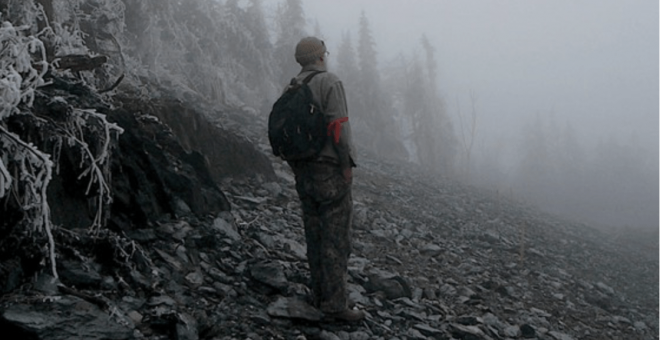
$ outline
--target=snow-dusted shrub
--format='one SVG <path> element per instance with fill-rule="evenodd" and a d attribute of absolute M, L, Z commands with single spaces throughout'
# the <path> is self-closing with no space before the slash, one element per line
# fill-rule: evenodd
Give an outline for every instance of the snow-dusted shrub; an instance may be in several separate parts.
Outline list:
<path fill-rule="evenodd" d="M 26 26 L 17 27 L 7 21 L 0 24 L 0 199 L 11 201 L 16 208 L 22 209 L 26 234 L 43 233 L 48 237 L 48 254 L 53 275 L 57 278 L 55 247 L 52 231 L 54 227 L 51 221 L 47 192 L 49 183 L 53 175 L 57 175 L 57 163 L 61 148 L 68 148 L 79 151 L 79 180 L 84 178 L 88 180 L 86 194 L 96 198 L 96 215 L 90 228 L 90 232 L 98 232 L 103 226 L 103 209 L 112 201 L 109 183 L 109 152 L 112 140 L 123 130 L 114 124 L 109 123 L 104 115 L 93 110 L 70 107 L 66 114 L 55 122 L 47 117 L 38 117 L 34 116 L 26 121 L 35 126 L 38 132 L 56 145 L 52 155 L 39 149 L 39 146 L 26 142 L 8 128 L 7 119 L 14 115 L 33 115 L 32 110 L 36 90 L 48 83 L 43 79 L 49 68 L 44 44 L 38 37 L 49 36 L 63 42 L 73 39 L 69 36 L 60 36 L 48 27 L 36 36 L 31 34 L 30 28 Z M 51 103 L 61 101 L 68 105 L 62 97 L 54 97 Z"/>
<path fill-rule="evenodd" d="M 3 22 L 0 28 L 0 120 L 4 119 L 10 115 L 16 113 L 18 105 L 23 102 L 30 106 L 34 98 L 34 89 L 45 84 L 43 77 L 48 69 L 43 43 L 35 37 L 30 35 L 24 35 L 22 31 L 28 30 L 29 26 L 15 27 L 9 22 Z"/>
<path fill-rule="evenodd" d="M 55 258 L 55 247 L 50 216 L 50 211 L 47 198 L 47 189 L 52 176 L 53 164 L 49 156 L 37 149 L 34 145 L 22 141 L 19 137 L 0 126 L 0 150 L 3 156 L 0 165 L 2 172 L 0 176 L 0 198 L 9 193 L 10 188 L 16 193 L 17 202 L 23 210 L 32 229 L 27 232 L 39 231 L 46 233 L 49 243 L 49 255 L 53 275 L 57 277 Z M 13 164 L 18 175 L 13 178 L 3 163 Z"/>
<path fill-rule="evenodd" d="M 21 208 L 25 211 L 27 219 L 31 222 L 32 231 L 43 231 L 48 235 L 52 271 L 56 276 L 54 245 L 51 229 L 50 213 L 47 198 L 47 187 L 52 175 L 53 164 L 49 156 L 37 149 L 34 145 L 24 142 L 17 136 L 0 125 L 0 149 L 2 157 L 0 161 L 0 199 L 8 194 L 12 187 L 16 187 L 14 192 L 20 192 L 16 199 Z M 44 46 L 35 36 L 23 34 L 29 27 L 14 27 L 10 22 L 3 22 L 0 28 L 0 123 L 9 116 L 19 112 L 19 105 L 22 103 L 29 107 L 33 104 L 35 88 L 45 84 L 43 77 L 48 68 Z M 12 164 L 16 175 L 12 176 L 8 164 Z"/>

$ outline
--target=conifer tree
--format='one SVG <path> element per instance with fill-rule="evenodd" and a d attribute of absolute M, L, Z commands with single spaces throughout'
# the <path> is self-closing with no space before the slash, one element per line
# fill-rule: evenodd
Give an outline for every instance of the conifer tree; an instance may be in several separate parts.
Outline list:
<path fill-rule="evenodd" d="M 270 41 L 270 36 L 264 13 L 262 0 L 250 0 L 249 6 L 247 7 L 246 12 L 247 25 L 251 33 L 254 37 L 255 44 L 260 50 L 267 51 L 272 48 L 272 44 Z"/>
<path fill-rule="evenodd" d="M 433 94 L 437 94 L 437 62 L 435 58 L 435 48 L 433 47 L 425 34 L 423 34 L 421 40 L 422 47 L 425 53 L 426 61 L 426 72 L 428 81 L 429 91 Z"/>
<path fill-rule="evenodd" d="M 356 140 L 367 149 L 382 157 L 398 159 L 402 160 L 407 158 L 407 153 L 402 141 L 400 131 L 396 125 L 391 100 L 383 91 L 378 68 L 376 46 L 367 17 L 363 10 L 359 22 L 359 28 L 357 52 L 359 71 L 359 78 L 356 82 L 357 87 L 354 92 L 355 99 L 352 116 L 355 117 L 357 134 Z"/>
<path fill-rule="evenodd" d="M 425 122 L 427 92 L 424 85 L 425 83 L 421 65 L 417 55 L 413 55 L 411 61 L 404 65 L 405 69 L 403 103 L 403 109 L 411 123 L 412 131 L 412 141 L 415 147 L 414 157 L 413 161 L 421 165 L 428 160 L 428 153 L 427 149 L 429 145 L 427 139 L 428 135 L 426 131 L 428 122 Z"/>
<path fill-rule="evenodd" d="M 342 32 L 342 38 L 337 51 L 336 62 L 337 67 L 336 72 L 346 87 L 350 87 L 352 88 L 357 87 L 357 80 L 356 76 L 358 73 L 358 69 L 355 50 L 351 41 L 351 36 L 350 31 Z"/>
<path fill-rule="evenodd" d="M 274 52 L 277 71 L 276 76 L 280 84 L 285 84 L 300 71 L 300 67 L 293 58 L 296 45 L 300 39 L 306 36 L 304 13 L 302 5 L 302 0 L 287 0 L 284 4 L 278 8 L 277 15 L 278 35 Z"/>
<path fill-rule="evenodd" d="M 359 58 L 359 62 L 360 74 L 363 84 L 368 86 L 374 93 L 376 88 L 379 83 L 379 77 L 377 69 L 377 58 L 374 39 L 373 39 L 369 22 L 364 11 L 362 11 L 359 23 L 358 47 L 357 51 Z"/>
<path fill-rule="evenodd" d="M 358 108 L 359 103 L 357 95 L 359 87 L 358 65 L 357 64 L 356 53 L 351 40 L 350 32 L 342 32 L 342 38 L 336 54 L 336 72 L 340 79 L 341 79 L 345 89 L 349 111 L 353 119 L 359 110 Z M 354 119 L 353 128 L 356 129 L 363 129 L 359 120 Z"/>

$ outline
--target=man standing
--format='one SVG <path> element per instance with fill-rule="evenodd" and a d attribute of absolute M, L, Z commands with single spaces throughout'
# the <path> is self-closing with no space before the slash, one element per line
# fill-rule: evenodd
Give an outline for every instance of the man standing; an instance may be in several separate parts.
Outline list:
<path fill-rule="evenodd" d="M 295 175 L 297 192 L 301 201 L 307 246 L 307 255 L 310 269 L 314 303 L 328 319 L 344 321 L 361 321 L 365 316 L 364 312 L 348 308 L 346 281 L 347 277 L 347 264 L 351 249 L 352 199 L 351 191 L 352 179 L 352 167 L 355 167 L 355 152 L 352 143 L 346 100 L 343 85 L 336 75 L 327 71 L 326 59 L 329 54 L 323 41 L 314 37 L 305 37 L 297 45 L 295 51 L 296 61 L 303 67 L 296 80 L 299 84 L 312 73 L 316 73 L 308 84 L 315 100 L 319 104 L 328 125 L 328 136 L 319 155 L 312 159 L 288 162 Z"/>

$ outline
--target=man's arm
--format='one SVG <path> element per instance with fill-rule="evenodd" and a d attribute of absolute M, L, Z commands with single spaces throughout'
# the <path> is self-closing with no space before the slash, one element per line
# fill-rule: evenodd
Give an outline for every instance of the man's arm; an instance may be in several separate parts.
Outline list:
<path fill-rule="evenodd" d="M 348 111 L 344 89 L 341 81 L 336 81 L 330 88 L 327 94 L 326 101 L 327 104 L 325 110 L 326 118 L 328 122 L 328 133 L 331 138 L 331 142 L 339 158 L 340 167 L 344 170 L 355 166 L 354 162 L 351 158 L 351 135 L 350 122 L 348 118 Z"/>

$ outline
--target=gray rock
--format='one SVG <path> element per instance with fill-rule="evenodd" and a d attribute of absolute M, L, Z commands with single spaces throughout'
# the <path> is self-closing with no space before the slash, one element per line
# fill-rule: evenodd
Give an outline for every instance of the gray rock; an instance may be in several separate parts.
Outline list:
<path fill-rule="evenodd" d="M 266 189 L 271 196 L 276 197 L 280 196 L 282 193 L 282 187 L 277 183 L 273 182 L 269 182 L 264 184 L 263 183 L 263 188 Z"/>
<path fill-rule="evenodd" d="M 231 240 L 236 242 L 241 240 L 241 236 L 234 225 L 226 221 L 224 218 L 219 217 L 214 220 L 212 227 Z"/>
<path fill-rule="evenodd" d="M 466 286 L 462 286 L 459 290 L 458 293 L 459 295 L 467 297 L 471 297 L 477 294 L 476 293 L 476 292 L 470 288 Z"/>
<path fill-rule="evenodd" d="M 521 330 L 519 326 L 515 325 L 510 325 L 512 326 L 505 327 L 502 331 L 502 332 L 506 337 L 511 338 L 517 338 L 521 336 Z"/>
<path fill-rule="evenodd" d="M 453 336 L 459 339 L 480 340 L 492 340 L 492 338 L 485 334 L 479 327 L 475 326 L 467 326 L 454 323 L 449 324 L 450 329 Z"/>
<path fill-rule="evenodd" d="M 508 325 L 504 324 L 501 320 L 491 313 L 487 313 L 481 318 L 483 319 L 483 323 L 487 325 L 492 326 L 498 330 L 504 330 Z"/>
<path fill-rule="evenodd" d="M 70 296 L 64 296 L 50 303 L 24 304 L 17 304 L 9 306 L 2 314 L 2 321 L 7 325 L 35 334 L 38 339 L 61 340 L 93 340 L 114 339 L 118 340 L 133 339 L 133 333 L 134 325 L 129 318 L 121 319 L 119 315 L 112 318 L 96 306 L 84 300 Z"/>
<path fill-rule="evenodd" d="M 440 287 L 440 293 L 447 296 L 453 296 L 457 294 L 457 291 L 455 287 L 449 284 L 444 284 L 444 285 Z"/>
<path fill-rule="evenodd" d="M 77 263 L 69 261 L 59 261 L 62 268 L 59 272 L 59 279 L 65 284 L 79 288 L 97 288 L 100 286 L 102 279 L 101 275 L 95 269 L 96 265 L 93 263 L 87 263 L 84 265 L 81 263 Z"/>
<path fill-rule="evenodd" d="M 57 286 L 62 283 L 56 278 L 49 274 L 45 273 L 42 273 L 37 276 L 37 279 L 34 285 L 34 289 L 46 295 L 57 295 L 59 292 Z"/>
<path fill-rule="evenodd" d="M 340 337 L 335 334 L 331 332 L 325 331 L 327 330 L 322 330 L 319 335 L 319 339 L 322 340 L 342 340 Z"/>
<path fill-rule="evenodd" d="M 534 307 L 532 307 L 531 309 L 530 307 L 530 312 L 535 315 L 542 317 L 549 317 L 552 315 L 545 311 Z"/>
<path fill-rule="evenodd" d="M 418 330 L 423 334 L 427 336 L 431 336 L 443 334 L 444 333 L 441 329 L 434 328 L 426 324 L 415 324 L 413 327 Z"/>
<path fill-rule="evenodd" d="M 454 319 L 455 322 L 460 324 L 463 325 L 476 325 L 482 323 L 481 319 L 474 316 L 467 315 L 465 316 L 460 316 Z"/>
<path fill-rule="evenodd" d="M 618 316 L 612 316 L 613 321 L 620 323 L 624 323 L 625 324 L 630 325 L 633 323 L 628 318 L 621 316 L 616 315 Z"/>
<path fill-rule="evenodd" d="M 428 339 L 423 333 L 416 329 L 412 328 L 408 330 L 407 334 L 406 334 L 409 339 L 413 339 L 426 340 Z"/>
<path fill-rule="evenodd" d="M 231 284 L 235 281 L 234 280 L 233 278 L 222 271 L 214 267 L 210 267 L 207 272 L 213 279 L 225 284 Z"/>
<path fill-rule="evenodd" d="M 633 327 L 638 331 L 643 331 L 647 329 L 648 328 L 646 324 L 644 322 L 638 321 L 636 322 L 634 322 Z"/>
<path fill-rule="evenodd" d="M 188 204 L 180 198 L 175 196 L 172 199 L 174 207 L 173 206 L 175 215 L 180 217 L 189 215 L 193 212 L 192 211 Z"/>
<path fill-rule="evenodd" d="M 176 256 L 177 254 L 178 259 L 182 261 L 182 263 L 186 265 L 190 263 L 190 257 L 188 253 L 188 251 L 185 246 L 181 245 L 177 245 L 175 248 Z"/>
<path fill-rule="evenodd" d="M 132 239 L 139 242 L 148 242 L 156 240 L 157 238 L 156 232 L 152 229 L 132 229 L 134 230 L 130 230 L 126 231 L 127 236 Z"/>
<path fill-rule="evenodd" d="M 184 267 L 182 263 L 174 257 L 170 255 L 166 252 L 156 248 L 155 251 L 171 268 L 177 271 L 180 271 L 184 269 Z"/>
<path fill-rule="evenodd" d="M 434 289 L 428 287 L 423 289 L 423 297 L 430 300 L 436 300 L 437 298 L 437 296 Z"/>
<path fill-rule="evenodd" d="M 574 340 L 574 338 L 564 333 L 559 332 L 555 331 L 549 331 L 548 334 L 557 340 Z"/>
<path fill-rule="evenodd" d="M 139 309 L 145 304 L 146 300 L 140 298 L 136 298 L 131 296 L 123 296 L 120 301 L 119 304 L 120 307 L 125 310 L 137 310 Z"/>
<path fill-rule="evenodd" d="M 251 314 L 250 319 L 256 323 L 260 325 L 268 325 L 271 323 L 271 319 L 267 312 L 264 310 L 258 310 Z"/>
<path fill-rule="evenodd" d="M 524 324 L 520 326 L 521 334 L 522 337 L 528 339 L 537 337 L 536 336 L 536 329 L 528 324 Z"/>
<path fill-rule="evenodd" d="M 362 294 L 366 293 L 366 291 L 361 285 L 351 284 L 353 283 L 348 283 L 347 285 L 347 289 L 349 297 L 349 300 L 353 301 L 354 303 L 358 303 L 364 305 L 370 304 L 369 303 L 369 298 Z"/>
<path fill-rule="evenodd" d="M 228 285 L 220 282 L 216 282 L 212 285 L 217 291 L 222 293 L 223 296 L 233 297 L 237 297 L 237 293 L 233 286 Z"/>
<path fill-rule="evenodd" d="M 277 242 L 281 243 L 284 249 L 291 254 L 297 259 L 301 261 L 307 261 L 306 251 L 306 247 L 294 240 L 282 237 L 278 237 Z"/>
<path fill-rule="evenodd" d="M 257 234 L 257 240 L 263 245 L 268 248 L 275 248 L 277 244 L 275 237 L 266 233 L 262 232 L 261 232 Z"/>
<path fill-rule="evenodd" d="M 199 286 L 204 283 L 204 278 L 203 274 L 199 271 L 193 271 L 185 276 L 186 281 L 190 283 L 191 285 L 195 286 Z"/>
<path fill-rule="evenodd" d="M 155 296 L 151 298 L 147 301 L 147 305 L 152 306 L 164 305 L 173 307 L 177 304 L 175 300 L 170 297 L 166 295 L 163 295 L 159 296 Z"/>
<path fill-rule="evenodd" d="M 595 286 L 602 291 L 610 295 L 612 295 L 614 294 L 614 290 L 613 289 L 602 282 L 598 282 Z"/>
<path fill-rule="evenodd" d="M 368 333 L 364 331 L 356 331 L 350 333 L 350 340 L 368 340 L 372 339 L 372 336 Z"/>
<path fill-rule="evenodd" d="M 176 335 L 178 340 L 199 340 L 197 321 L 191 316 L 185 313 L 178 313 L 178 321 L 176 325 Z"/>
<path fill-rule="evenodd" d="M 285 276 L 283 266 L 277 262 L 260 262 L 250 266 L 250 274 L 253 279 L 267 285 L 277 289 L 282 292 L 285 292 L 289 285 L 289 283 Z"/>
<path fill-rule="evenodd" d="M 416 312 L 411 310 L 403 309 L 398 315 L 403 317 L 409 320 L 414 320 L 418 322 L 421 322 L 426 321 L 426 316 L 425 314 Z"/>
<path fill-rule="evenodd" d="M 132 310 L 128 312 L 127 315 L 135 324 L 139 324 L 141 323 L 143 319 L 143 315 L 140 313 L 134 310 Z"/>
<path fill-rule="evenodd" d="M 434 257 L 439 255 L 443 253 L 445 249 L 435 244 L 426 244 L 421 250 L 420 248 L 420 253 L 423 255 Z"/>
<path fill-rule="evenodd" d="M 342 330 L 336 333 L 338 337 L 342 340 L 350 340 L 350 333 L 347 332 Z"/>
<path fill-rule="evenodd" d="M 368 274 L 369 281 L 364 285 L 368 292 L 373 292 L 382 291 L 388 299 L 396 299 L 402 297 L 412 298 L 412 290 L 409 283 L 403 277 L 383 271 L 373 271 Z"/>
<path fill-rule="evenodd" d="M 171 223 L 174 229 L 174 233 L 170 235 L 176 240 L 180 241 L 184 240 L 193 229 L 188 222 L 184 221 L 178 221 L 174 223 Z"/>
<path fill-rule="evenodd" d="M 272 317 L 282 318 L 299 319 L 318 322 L 322 319 L 322 312 L 303 301 L 295 298 L 279 297 L 276 301 L 270 304 L 267 308 L 267 313 Z"/>
<path fill-rule="evenodd" d="M 100 288 L 104 290 L 117 290 L 118 288 L 118 284 L 115 279 L 111 276 L 104 276 L 101 281 Z"/>

